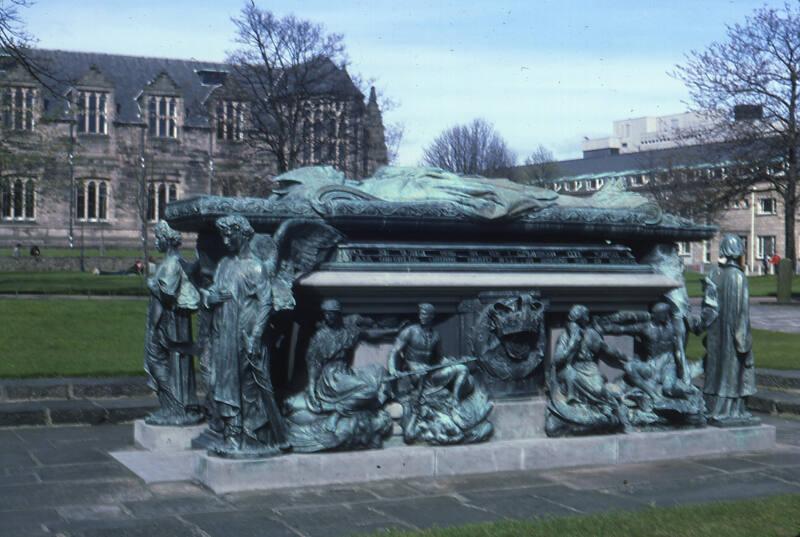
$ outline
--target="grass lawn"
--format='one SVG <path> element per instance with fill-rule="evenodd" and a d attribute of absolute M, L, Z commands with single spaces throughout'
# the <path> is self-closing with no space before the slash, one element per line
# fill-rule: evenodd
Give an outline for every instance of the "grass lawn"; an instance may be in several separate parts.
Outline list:
<path fill-rule="evenodd" d="M 146 304 L 145 300 L 56 299 L 28 300 L 0 299 L 0 377 L 96 376 L 141 374 Z M 780 369 L 800 369 L 800 334 L 787 334 L 761 330 L 753 330 L 755 358 L 757 367 Z M 689 339 L 688 356 L 698 360 L 703 354 L 701 338 L 693 336 Z"/>
<path fill-rule="evenodd" d="M 117 276 L 98 276 L 88 272 L 0 272 L 0 294 L 55 294 L 131 295 L 147 295 L 144 277 L 135 275 Z"/>
<path fill-rule="evenodd" d="M 788 370 L 793 369 L 800 369 L 800 334 L 793 334 L 753 329 L 753 341 L 754 355 L 756 367 Z M 703 357 L 704 351 L 702 344 L 702 337 L 691 335 L 687 346 L 687 356 L 692 359 L 699 359 Z"/>
<path fill-rule="evenodd" d="M 751 297 L 759 297 L 776 296 L 777 286 L 776 276 L 772 275 L 766 276 L 752 276 L 748 277 L 749 287 Z M 703 297 L 701 283 L 706 275 L 693 272 L 687 272 L 685 277 L 687 290 L 691 297 Z M 793 279 L 793 293 L 800 293 L 800 276 L 795 275 Z"/>
<path fill-rule="evenodd" d="M 639 512 L 611 513 L 540 520 L 510 521 L 472 525 L 460 527 L 419 531 L 391 531 L 372 534 L 387 537 L 630 537 L 797 537 L 800 530 L 800 495 L 785 495 L 765 499 L 665 508 L 651 508 Z"/>
<path fill-rule="evenodd" d="M 69 299 L 32 300 L 0 299 L 0 377 L 104 376 L 142 374 L 144 333 L 146 301 Z"/>

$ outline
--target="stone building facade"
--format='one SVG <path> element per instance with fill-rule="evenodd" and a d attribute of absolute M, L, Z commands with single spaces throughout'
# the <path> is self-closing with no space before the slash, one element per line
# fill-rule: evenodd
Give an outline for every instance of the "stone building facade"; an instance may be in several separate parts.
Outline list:
<path fill-rule="evenodd" d="M 265 195 L 277 170 L 274 158 L 248 144 L 248 102 L 231 89 L 229 65 L 209 62 L 37 49 L 35 58 L 46 67 L 54 80 L 44 87 L 14 63 L 0 63 L 0 248 L 18 244 L 61 248 L 82 243 L 87 247 L 140 247 L 143 233 L 161 218 L 168 202 L 210 192 L 228 195 Z M 381 115 L 373 89 L 367 100 L 344 70 L 333 67 L 328 81 L 310 98 L 303 131 L 302 165 L 333 165 L 351 177 L 366 177 L 388 161 Z M 141 215 L 146 214 L 147 226 L 143 226 Z"/>

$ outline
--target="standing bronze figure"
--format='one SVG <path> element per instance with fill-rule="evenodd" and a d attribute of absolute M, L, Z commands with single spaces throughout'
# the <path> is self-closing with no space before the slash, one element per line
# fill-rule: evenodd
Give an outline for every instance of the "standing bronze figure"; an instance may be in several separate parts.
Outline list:
<path fill-rule="evenodd" d="M 706 353 L 704 359 L 705 381 L 703 390 L 705 395 L 709 421 L 716 425 L 738 425 L 757 421 L 746 409 L 746 398 L 756 393 L 755 372 L 749 310 L 749 294 L 748 281 L 740 263 L 745 253 L 744 244 L 738 236 L 729 234 L 722 239 L 720 246 L 721 263 L 707 277 L 706 302 L 718 302 L 718 310 L 715 318 L 708 323 L 705 341 Z"/>
<path fill-rule="evenodd" d="M 269 368 L 269 351 L 261 342 L 272 306 L 272 288 L 269 274 L 264 262 L 250 249 L 254 230 L 245 218 L 235 215 L 219 218 L 216 224 L 229 255 L 219 261 L 212 286 L 203 292 L 203 301 L 213 312 L 210 339 L 212 364 L 210 389 L 216 410 L 222 420 L 224 445 L 216 447 L 213 451 L 221 456 L 235 456 L 243 452 L 262 455 L 274 454 L 289 447 L 284 423 L 275 401 Z"/>
<path fill-rule="evenodd" d="M 199 293 L 189 280 L 180 257 L 181 235 L 162 220 L 155 227 L 155 244 L 157 249 L 165 254 L 164 260 L 147 280 L 150 297 L 145 335 L 145 368 L 148 378 L 148 384 L 156 393 L 161 407 L 145 419 L 146 423 L 153 425 L 186 425 L 195 424 L 203 420 L 203 413 L 199 410 L 196 395 L 193 357 L 173 348 L 176 342 L 191 343 L 191 313 L 199 308 Z"/>

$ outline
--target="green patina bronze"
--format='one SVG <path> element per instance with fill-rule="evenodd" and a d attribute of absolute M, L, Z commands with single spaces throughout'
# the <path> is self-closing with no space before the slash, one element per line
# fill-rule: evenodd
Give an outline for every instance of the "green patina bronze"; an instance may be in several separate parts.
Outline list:
<path fill-rule="evenodd" d="M 693 314 L 683 285 L 683 268 L 674 241 L 708 239 L 716 229 L 663 213 L 655 203 L 612 182 L 590 197 L 572 197 L 502 179 L 462 176 L 431 168 L 381 168 L 374 177 L 355 182 L 329 166 L 294 170 L 275 178 L 275 192 L 265 199 L 206 196 L 170 204 L 166 218 L 177 229 L 198 233 L 198 261 L 189 271 L 170 250 L 151 287 L 154 296 L 149 323 L 147 366 L 162 400 L 162 417 L 193 405 L 193 382 L 190 358 L 174 351 L 202 356 L 209 391 L 205 409 L 211 431 L 207 446 L 212 454 L 227 457 L 273 456 L 287 451 L 308 452 L 381 447 L 394 427 L 387 405 L 396 401 L 404 409 L 397 423 L 407 443 L 451 444 L 484 441 L 492 436 L 493 394 L 534 394 L 538 382 L 548 394 L 547 433 L 553 435 L 601 433 L 704 425 L 706 416 L 703 393 L 692 385 L 700 370 L 686 362 L 686 333 L 708 331 L 705 396 L 713 422 L 748 419 L 743 401 L 750 392 L 752 365 L 744 284 L 735 263 L 725 263 L 706 280 L 706 298 L 699 315 Z M 395 294 L 390 302 L 354 296 L 350 306 L 323 294 L 298 293 L 297 280 L 320 267 L 324 271 L 402 273 L 469 272 L 598 272 L 665 277 L 664 295 L 648 304 L 650 311 L 605 311 L 592 316 L 588 308 L 573 303 L 566 318 L 548 310 L 553 299 L 533 289 L 490 288 L 467 297 L 431 298 L 452 308 L 442 314 L 424 296 Z M 354 365 L 355 349 L 365 340 L 385 354 L 370 365 Z M 184 322 L 197 307 L 202 313 L 199 345 L 191 345 Z M 605 335 L 629 335 L 636 341 L 630 356 L 605 343 Z M 550 360 L 546 359 L 548 324 L 565 326 Z M 619 370 L 619 378 L 610 382 L 599 362 Z M 275 380 L 288 371 L 288 379 L 302 379 L 301 385 Z M 169 350 L 177 366 L 162 368 Z M 305 376 L 296 377 L 296 355 L 306 357 L 298 363 Z M 458 352 L 442 351 L 445 336 Z M 463 340 L 452 341 L 457 319 Z M 353 307 L 356 303 L 372 304 L 366 312 Z M 415 319 L 410 302 L 420 305 Z"/>

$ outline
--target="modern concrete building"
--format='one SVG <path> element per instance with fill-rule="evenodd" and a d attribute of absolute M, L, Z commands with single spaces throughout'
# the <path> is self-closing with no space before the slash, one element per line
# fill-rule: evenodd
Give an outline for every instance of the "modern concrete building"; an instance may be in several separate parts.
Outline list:
<path fill-rule="evenodd" d="M 639 118 L 614 121 L 612 136 L 583 141 L 583 158 L 559 161 L 550 166 L 552 176 L 544 181 L 545 186 L 569 195 L 590 195 L 603 187 L 609 180 L 623 180 L 629 189 L 646 193 L 651 190 L 662 174 L 679 172 L 697 181 L 735 179 L 738 169 L 726 161 L 718 144 L 692 144 L 692 138 L 680 137 L 691 129 L 702 125 L 701 119 L 691 113 L 656 117 Z M 717 262 L 720 234 L 735 233 L 743 239 L 747 246 L 747 263 L 749 271 L 756 274 L 764 273 L 763 259 L 777 253 L 781 258 L 785 253 L 784 212 L 780 196 L 767 182 L 754 185 L 743 198 L 731 204 L 714 223 L 720 225 L 720 232 L 713 240 L 698 244 L 686 243 L 678 245 L 687 265 L 698 271 Z M 525 180 L 527 165 L 509 171 L 509 175 L 518 180 Z M 783 173 L 779 162 L 771 168 L 770 173 Z"/>
<path fill-rule="evenodd" d="M 16 244 L 64 247 L 83 241 L 86 246 L 114 246 L 135 247 L 141 244 L 143 230 L 162 218 L 167 202 L 206 193 L 232 194 L 265 193 L 277 169 L 275 160 L 247 143 L 249 132 L 248 103 L 233 88 L 229 66 L 221 63 L 38 49 L 34 57 L 50 72 L 52 80 L 46 88 L 22 68 L 0 57 L 0 247 Z M 315 85 L 303 122 L 304 148 L 300 157 L 302 165 L 329 164 L 352 177 L 368 176 L 387 161 L 381 114 L 373 91 L 367 100 L 346 72 L 331 64 L 323 83 Z M 143 226 L 141 214 L 146 214 L 147 226 Z"/>

